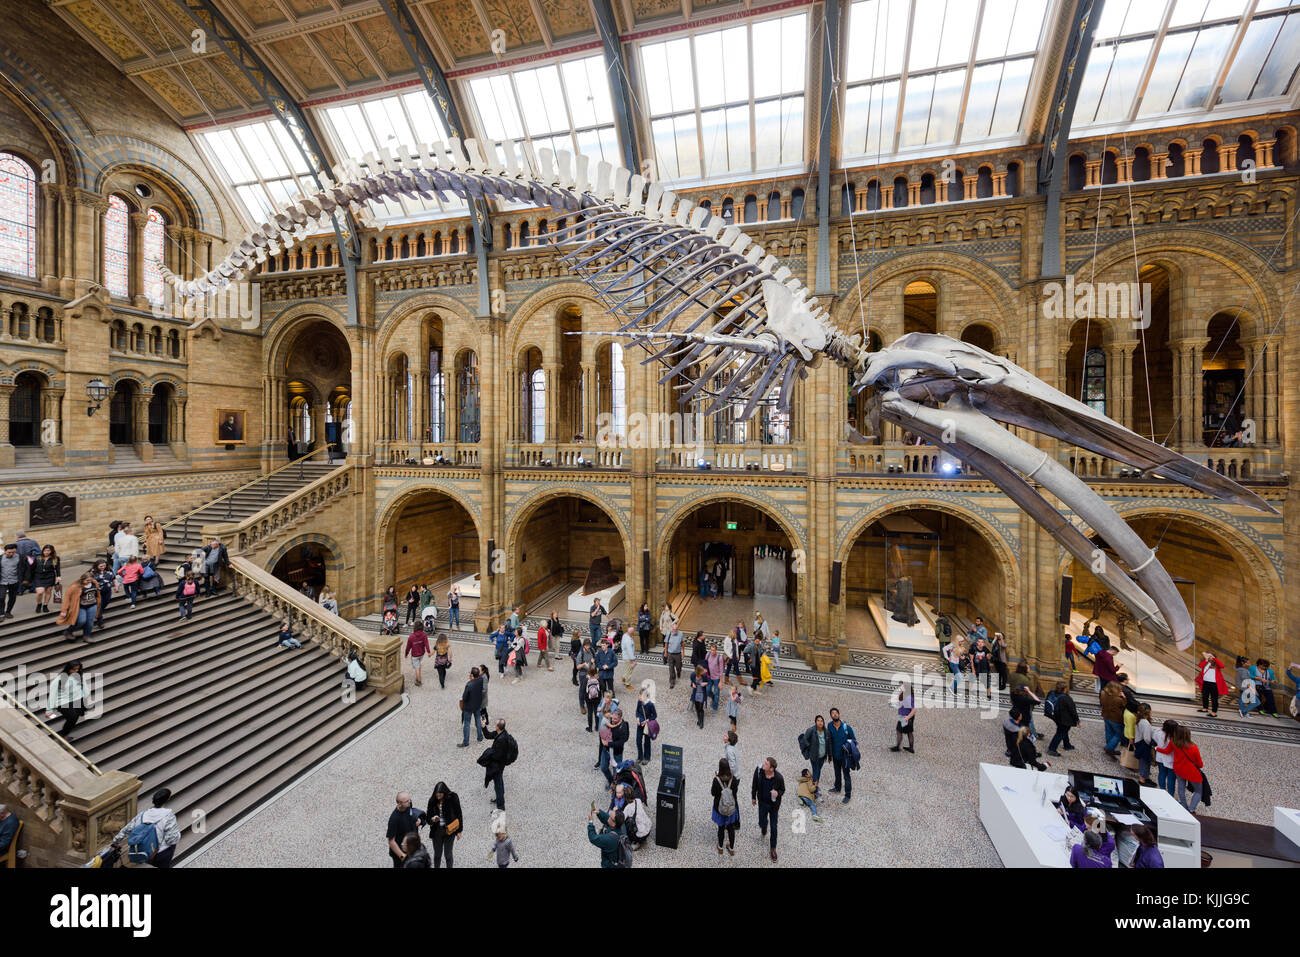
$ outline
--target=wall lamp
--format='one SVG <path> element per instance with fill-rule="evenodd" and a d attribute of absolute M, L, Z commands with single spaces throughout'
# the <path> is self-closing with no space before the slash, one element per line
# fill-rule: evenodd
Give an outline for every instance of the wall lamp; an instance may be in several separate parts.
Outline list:
<path fill-rule="evenodd" d="M 86 386 L 86 394 L 92 404 L 88 404 L 87 415 L 92 416 L 101 408 L 104 401 L 108 396 L 110 391 L 107 385 L 103 380 L 96 377 L 91 379 Z"/>

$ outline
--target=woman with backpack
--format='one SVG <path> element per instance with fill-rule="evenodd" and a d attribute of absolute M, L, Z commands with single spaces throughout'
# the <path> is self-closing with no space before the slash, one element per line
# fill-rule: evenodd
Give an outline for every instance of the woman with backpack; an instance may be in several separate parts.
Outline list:
<path fill-rule="evenodd" d="M 199 585 L 193 571 L 186 570 L 183 578 L 179 581 L 175 597 L 178 603 L 180 620 L 186 620 L 192 617 L 194 600 L 198 593 Z"/>
<path fill-rule="evenodd" d="M 601 699 L 599 676 L 594 663 L 590 663 L 582 676 L 579 694 L 581 709 L 586 713 L 587 733 L 595 732 L 593 725 L 597 723 Z"/>
<path fill-rule="evenodd" d="M 452 665 L 450 642 L 446 634 L 439 634 L 433 649 L 435 669 L 438 673 L 440 688 L 445 688 L 445 679 L 447 671 Z"/>
<path fill-rule="evenodd" d="M 1046 751 L 1049 755 L 1060 757 L 1058 747 L 1062 746 L 1067 750 L 1073 750 L 1074 746 L 1069 742 L 1069 731 L 1080 724 L 1076 705 L 1069 693 L 1065 681 L 1058 681 L 1052 692 L 1047 695 L 1044 705 L 1044 715 L 1055 722 L 1056 730 Z"/>
<path fill-rule="evenodd" d="M 729 855 L 734 856 L 734 847 L 739 818 L 739 802 L 738 797 L 739 779 L 734 775 L 726 759 L 719 760 L 719 765 L 711 786 L 712 800 L 712 820 L 717 829 L 717 851 L 720 856 L 724 850 L 724 835 L 726 839 L 726 850 Z"/>
<path fill-rule="evenodd" d="M 657 709 L 653 700 L 653 682 L 648 679 L 641 683 L 636 709 L 637 727 L 637 761 L 643 765 L 650 763 L 652 743 L 658 733 L 659 725 L 657 718 Z"/>
<path fill-rule="evenodd" d="M 708 693 L 708 677 L 706 669 L 701 665 L 696 665 L 691 681 L 691 692 L 690 699 L 694 707 L 697 718 L 697 724 L 699 728 L 704 728 L 704 708 Z"/>

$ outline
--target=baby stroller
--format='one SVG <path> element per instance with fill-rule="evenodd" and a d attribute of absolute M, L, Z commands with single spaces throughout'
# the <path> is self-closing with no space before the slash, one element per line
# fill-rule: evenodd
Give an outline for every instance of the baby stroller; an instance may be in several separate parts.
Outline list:
<path fill-rule="evenodd" d="M 627 785 L 636 797 L 644 803 L 647 799 L 647 793 L 639 767 L 635 761 L 624 761 L 616 766 L 614 773 L 614 783 Z"/>
<path fill-rule="evenodd" d="M 432 632 L 436 627 L 438 612 L 437 606 L 432 603 L 423 609 L 421 614 L 423 627 L 426 632 Z"/>
<path fill-rule="evenodd" d="M 381 633 L 385 635 L 396 635 L 400 634 L 400 628 L 398 618 L 396 611 L 390 609 L 384 612 Z"/>

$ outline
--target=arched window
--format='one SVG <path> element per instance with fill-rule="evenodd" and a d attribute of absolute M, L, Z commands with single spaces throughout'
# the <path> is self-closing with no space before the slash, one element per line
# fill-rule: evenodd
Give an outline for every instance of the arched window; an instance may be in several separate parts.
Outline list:
<path fill-rule="evenodd" d="M 440 443 L 446 440 L 446 390 L 445 377 L 442 370 L 443 353 L 441 347 L 432 347 L 429 352 L 429 369 L 430 411 L 429 415 L 430 441 Z"/>
<path fill-rule="evenodd" d="M 128 207 L 122 199 L 116 196 L 109 196 L 109 207 L 104 219 L 103 262 L 104 284 L 112 296 L 125 297 L 129 296 L 129 244 Z"/>
<path fill-rule="evenodd" d="M 473 443 L 480 441 L 479 388 L 479 375 L 477 355 L 472 351 L 465 351 L 457 359 L 457 405 L 459 424 L 459 441 Z"/>
<path fill-rule="evenodd" d="M 544 369 L 537 369 L 532 372 L 530 379 L 531 403 L 529 430 L 530 441 L 534 443 L 541 443 L 545 441 L 546 427 L 546 382 Z"/>
<path fill-rule="evenodd" d="M 34 171 L 25 161 L 10 153 L 0 152 L 0 270 L 34 279 L 36 272 L 36 196 Z"/>
<path fill-rule="evenodd" d="M 1094 410 L 1104 415 L 1106 410 L 1106 359 L 1103 349 L 1090 349 L 1085 356 L 1084 369 L 1084 402 Z"/>

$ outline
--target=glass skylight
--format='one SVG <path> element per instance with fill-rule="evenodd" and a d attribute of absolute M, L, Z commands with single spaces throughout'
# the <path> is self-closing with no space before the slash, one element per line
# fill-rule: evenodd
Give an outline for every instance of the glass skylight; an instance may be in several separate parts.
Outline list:
<path fill-rule="evenodd" d="M 988 0 L 982 5 L 972 0 L 859 0 L 849 8 L 842 151 L 846 159 L 888 158 L 897 153 L 1015 136 L 1022 128 L 1025 105 L 1049 0 Z"/>
<path fill-rule="evenodd" d="M 367 153 L 404 146 L 414 151 L 423 143 L 447 141 L 447 131 L 431 99 L 423 89 L 317 110 L 337 157 L 353 159 L 359 163 Z M 449 201 L 444 204 L 435 197 L 427 200 L 404 197 L 369 204 L 371 213 L 379 220 L 390 221 L 466 214 L 468 208 L 459 198 L 449 195 Z"/>
<path fill-rule="evenodd" d="M 478 127 L 491 142 L 530 140 L 535 148 L 548 147 L 554 150 L 576 151 L 615 165 L 622 163 L 614 121 L 614 111 L 603 58 L 599 55 L 528 69 L 471 78 L 468 82 L 469 99 L 478 117 Z"/>
<path fill-rule="evenodd" d="M 253 224 L 261 224 L 277 206 L 292 199 L 295 195 L 315 189 L 306 162 L 293 139 L 278 120 L 261 120 L 252 123 L 198 133 L 198 139 L 214 161 L 213 168 L 223 177 Z"/>
<path fill-rule="evenodd" d="M 1300 63 L 1300 2 L 1289 0 L 1108 0 L 1104 7 L 1081 88 L 1074 121 L 1074 127 L 1148 125 L 1165 122 L 1169 114 L 1194 114 L 1236 104 L 1280 99 L 1295 88 L 1295 75 Z"/>
<path fill-rule="evenodd" d="M 801 13 L 641 45 L 642 101 L 633 107 L 649 113 L 658 180 L 688 184 L 798 166 L 804 163 L 806 57 L 809 41 L 806 15 Z"/>

